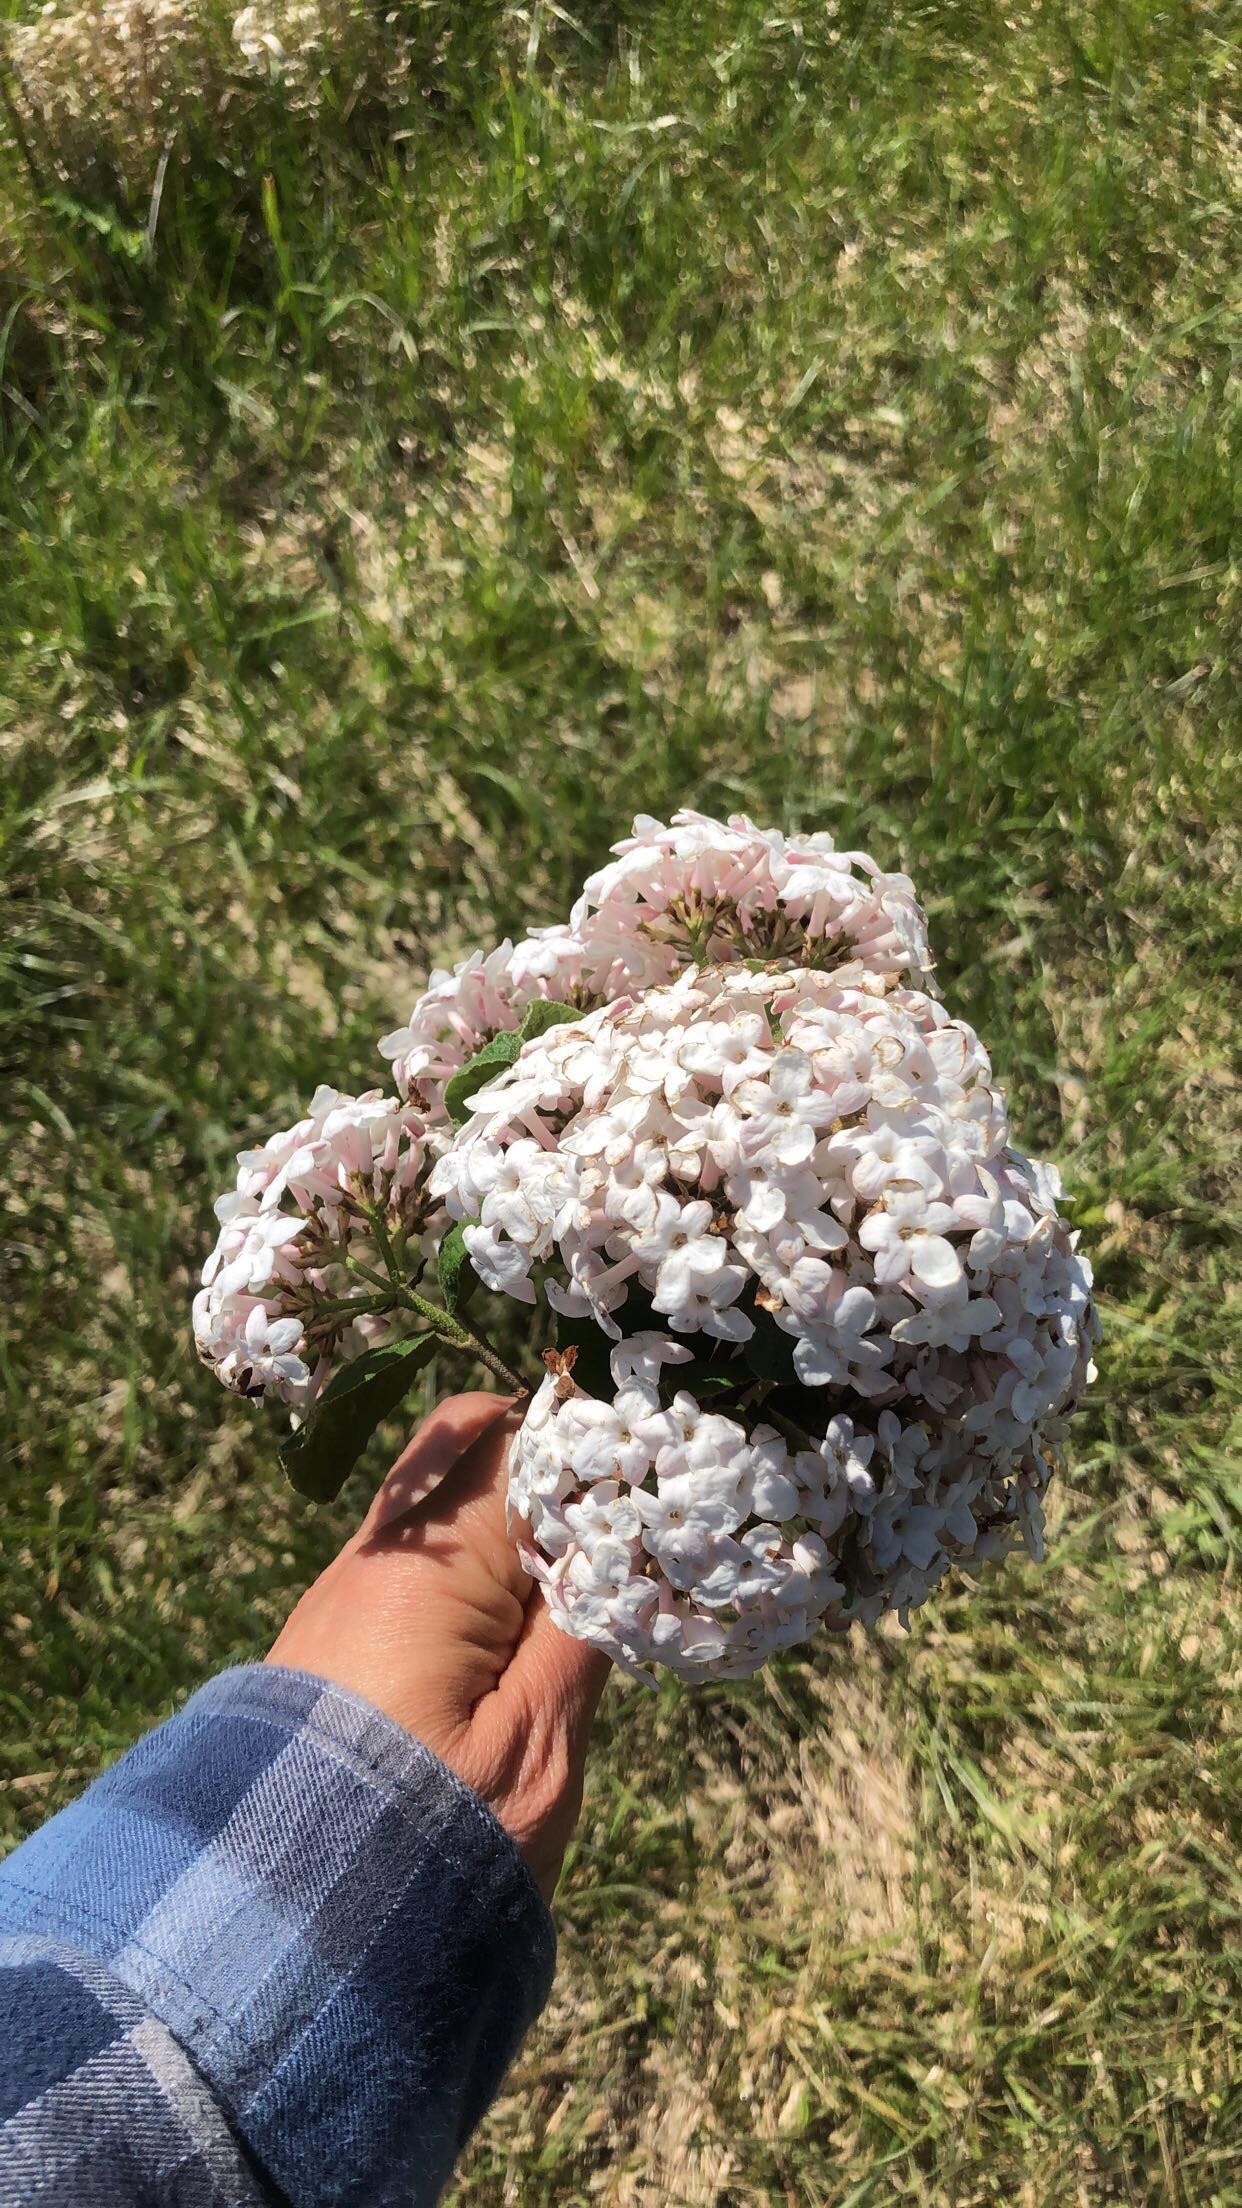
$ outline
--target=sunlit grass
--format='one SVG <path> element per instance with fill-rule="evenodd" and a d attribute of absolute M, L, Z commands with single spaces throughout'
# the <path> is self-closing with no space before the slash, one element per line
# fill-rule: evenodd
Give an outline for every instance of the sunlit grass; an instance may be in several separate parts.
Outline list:
<path fill-rule="evenodd" d="M 320 1513 L 286 1498 L 270 1431 L 216 1391 L 189 1357 L 188 1294 L 234 1148 L 293 1115 L 318 1078 L 361 1088 L 434 957 L 557 912 L 630 815 L 686 802 L 830 829 L 913 871 L 931 908 L 945 991 L 984 1031 L 1030 1147 L 1059 1158 L 1100 1280 L 1107 1338 L 1047 1564 L 955 1592 L 899 1636 L 698 1696 L 610 1694 L 563 1898 L 558 1994 L 461 2179 L 470 2204 L 1167 2204 L 1237 2204 L 1238 1453 L 1229 1207 L 1234 1194 L 1238 584 L 1224 8 L 841 4 L 787 15 L 748 1 L 398 9 L 387 75 L 330 74 L 308 114 L 271 85 L 186 107 L 170 136 L 97 105 L 70 166 L 52 128 L 6 145 L 0 217 L 0 643 L 6 1482 L 3 1575 L 5 1827 L 21 1832 L 214 1666 L 257 1653 L 366 1490 Z M 227 58 L 227 10 L 186 9 Z"/>

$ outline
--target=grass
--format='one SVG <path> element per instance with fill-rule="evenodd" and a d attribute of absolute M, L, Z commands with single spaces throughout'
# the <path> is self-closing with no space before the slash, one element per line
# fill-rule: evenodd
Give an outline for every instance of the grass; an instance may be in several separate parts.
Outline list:
<path fill-rule="evenodd" d="M 397 7 L 389 73 L 333 65 L 299 104 L 253 81 L 218 111 L 228 24 L 203 0 L 185 28 L 197 69 L 170 135 L 122 90 L 77 126 L 16 113 L 0 165 L 0 557 L 5 1534 L 0 1564 L 5 1832 L 17 1838 L 215 1666 L 258 1653 L 367 1490 L 316 1511 L 281 1491 L 271 1432 L 217 1392 L 188 1355 L 187 1298 L 234 1147 L 291 1116 L 319 1077 L 361 1087 L 434 957 L 556 912 L 631 813 L 691 802 L 828 828 L 913 871 L 931 908 L 946 993 L 987 1035 L 1028 1146 L 1060 1160 L 1098 1273 L 1107 1339 L 1043 1571 L 1021 1567 L 935 1602 L 912 1630 L 697 1694 L 609 1692 L 561 1900 L 562 1964 L 554 2001 L 459 2174 L 462 2206 L 751 2204 L 1235 2208 L 1242 2104 L 1238 2003 L 1239 1379 L 1228 1232 L 1239 1135 L 1229 1002 L 1236 910 L 1239 417 L 1229 363 L 1237 143 L 1227 119 L 1231 18 L 1218 0 L 1020 0 L 1006 13 L 965 0 L 835 0 L 797 13 L 754 0 Z"/>

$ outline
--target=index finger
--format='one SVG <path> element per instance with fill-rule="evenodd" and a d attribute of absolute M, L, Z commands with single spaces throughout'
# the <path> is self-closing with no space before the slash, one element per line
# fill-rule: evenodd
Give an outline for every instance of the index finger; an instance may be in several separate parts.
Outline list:
<path fill-rule="evenodd" d="M 513 1409 L 515 1400 L 475 1391 L 446 1398 L 425 1419 L 395 1461 L 375 1495 L 357 1535 L 358 1542 L 373 1541 L 437 1499 L 437 1515 L 442 1514 L 447 1500 L 443 1490 L 448 1477 L 474 1449 L 475 1444 Z"/>

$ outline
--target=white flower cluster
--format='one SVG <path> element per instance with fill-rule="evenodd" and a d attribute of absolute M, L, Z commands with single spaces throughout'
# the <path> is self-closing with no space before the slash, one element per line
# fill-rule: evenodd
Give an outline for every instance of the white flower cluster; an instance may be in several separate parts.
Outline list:
<path fill-rule="evenodd" d="M 443 1084 L 498 1030 L 516 1025 L 528 1004 L 540 997 L 588 1009 L 664 983 L 691 964 L 727 964 L 745 960 L 823 968 L 854 959 L 871 971 L 925 981 L 931 963 L 924 917 L 907 876 L 882 872 L 866 853 L 838 853 L 826 833 L 787 838 L 775 831 L 762 831 L 742 815 L 723 823 L 684 809 L 667 825 L 640 815 L 612 863 L 588 879 L 566 925 L 543 928 L 515 945 L 506 941 L 488 955 L 473 953 L 452 971 L 436 971 L 405 1027 L 381 1039 L 380 1050 L 393 1061 L 396 1086 L 433 1121 L 441 1117 Z"/>
<path fill-rule="evenodd" d="M 194 1313 L 200 1352 L 236 1390 L 278 1395 L 304 1415 L 335 1365 L 393 1329 L 383 1276 L 395 1259 L 409 1285 L 454 1220 L 477 1281 L 496 1294 L 559 1313 L 563 1338 L 512 1448 L 510 1501 L 529 1565 L 558 1621 L 635 1670 L 657 1661 L 689 1678 L 740 1675 L 814 1630 L 909 1613 L 957 1561 L 999 1559 L 1015 1538 L 1040 1554 L 1043 1494 L 1098 1338 L 1089 1270 L 1058 1210 L 1058 1177 L 1017 1152 L 983 1044 L 932 993 L 926 923 L 909 881 L 819 834 L 792 837 L 683 810 L 667 825 L 642 816 L 560 924 L 433 974 L 405 1026 L 382 1040 L 398 1099 L 318 1092 L 307 1121 L 243 1157 Z M 556 1009 L 509 1064 L 448 1102 L 452 1077 L 542 998 Z"/>
<path fill-rule="evenodd" d="M 472 1117 L 431 1171 L 430 1188 L 465 1225 L 470 1260 L 486 1285 L 533 1302 L 535 1267 L 555 1310 L 592 1319 L 615 1340 L 635 1307 L 658 1315 L 674 1336 L 704 1336 L 746 1422 L 721 1418 L 690 1391 L 680 1398 L 681 1451 L 702 1426 L 707 1456 L 726 1445 L 778 1465 L 783 1444 L 763 1423 L 767 1401 L 824 1403 L 789 1467 L 784 1509 L 734 1498 L 729 1526 L 701 1527 L 703 1576 L 669 1575 L 640 1500 L 625 1483 L 598 1505 L 586 1471 L 564 1486 L 579 1421 L 599 1411 L 541 1393 L 532 1440 L 515 1448 L 515 1485 L 565 1622 L 634 1659 L 747 1667 L 846 1594 L 841 1620 L 921 1603 L 955 1557 L 999 1555 L 1016 1528 L 1038 1548 L 1040 1495 L 1069 1410 L 1087 1375 L 1094 1330 L 1089 1271 L 1055 1209 L 1057 1179 L 1010 1148 L 1007 1116 L 978 1037 L 930 997 L 854 964 L 835 971 L 709 968 L 547 1032 L 474 1098 Z M 643 1428 L 639 1483 L 688 1470 L 663 1428 Z M 545 1451 L 538 1485 L 520 1471 L 534 1447 Z M 839 1517 L 841 1450 L 850 1464 L 848 1509 Z M 614 1594 L 621 1541 L 630 1541 L 623 1594 Z M 753 1544 L 765 1545 L 767 1578 L 755 1580 Z"/>
<path fill-rule="evenodd" d="M 358 1267 L 382 1284 L 385 1262 L 374 1233 L 377 1216 L 390 1248 L 425 1238 L 432 1229 L 422 1180 L 425 1151 L 423 1123 L 412 1109 L 374 1090 L 354 1099 L 323 1085 L 314 1094 L 308 1116 L 258 1149 L 239 1153 L 236 1187 L 215 1204 L 221 1230 L 192 1307 L 198 1353 L 227 1387 L 248 1397 L 275 1396 L 303 1417 L 336 1364 L 358 1355 L 393 1332 L 392 1315 L 367 1309 L 375 1297 Z"/>
<path fill-rule="evenodd" d="M 435 969 L 404 1027 L 380 1039 L 379 1050 L 391 1062 L 398 1091 L 422 1110 L 431 1125 L 444 1123 L 443 1091 L 449 1079 L 496 1033 L 517 1026 L 529 1004 L 540 999 L 586 1006 L 599 1000 L 586 984 L 582 945 L 570 927 L 544 928 L 515 946 L 507 939 L 487 955 L 474 951 L 451 970 Z"/>
<path fill-rule="evenodd" d="M 825 968 L 854 959 L 873 972 L 924 979 L 931 963 L 924 917 L 908 876 L 882 872 L 866 852 L 838 852 L 827 832 L 795 836 L 760 830 L 745 816 L 733 816 L 725 825 L 685 808 L 667 826 L 648 816 L 638 816 L 632 835 L 614 847 L 615 859 L 588 880 L 570 918 L 599 970 L 606 959 L 631 991 L 669 980 L 689 964 L 726 964 L 741 959 Z"/>
<path fill-rule="evenodd" d="M 691 1358 L 689 1348 L 648 1331 L 619 1344 L 610 1357 L 617 1394 L 608 1402 L 574 1391 L 568 1378 L 548 1375 L 513 1443 L 510 1473 L 510 1519 L 528 1522 L 533 1544 L 521 1544 L 526 1569 L 541 1582 L 550 1612 L 569 1632 L 596 1644 L 633 1672 L 646 1660 L 657 1660 L 687 1678 L 745 1676 L 776 1649 L 803 1640 L 848 1591 L 824 1536 L 840 1527 L 849 1509 L 850 1478 L 866 1479 L 867 1452 L 855 1448 L 849 1420 L 838 1418 L 819 1450 L 792 1451 L 773 1427 L 759 1423 L 749 1432 L 735 1420 L 704 1409 L 687 1390 L 661 1398 L 661 1366 Z"/>

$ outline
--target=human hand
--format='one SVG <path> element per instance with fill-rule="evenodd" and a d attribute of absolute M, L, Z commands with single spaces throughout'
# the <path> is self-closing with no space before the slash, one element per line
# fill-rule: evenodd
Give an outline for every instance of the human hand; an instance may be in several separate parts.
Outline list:
<path fill-rule="evenodd" d="M 508 1444 L 522 1413 L 501 1398 L 477 1393 L 448 1398 L 424 1423 L 387 1475 L 361 1527 L 295 1607 L 266 1660 L 315 1674 L 358 1693 L 405 1727 L 481 1796 L 513 1838 L 545 1896 L 549 1900 L 580 1808 L 585 1753 L 592 1719 L 608 1672 L 609 1659 L 554 1625 L 535 1583 L 524 1573 L 504 1523 Z"/>

